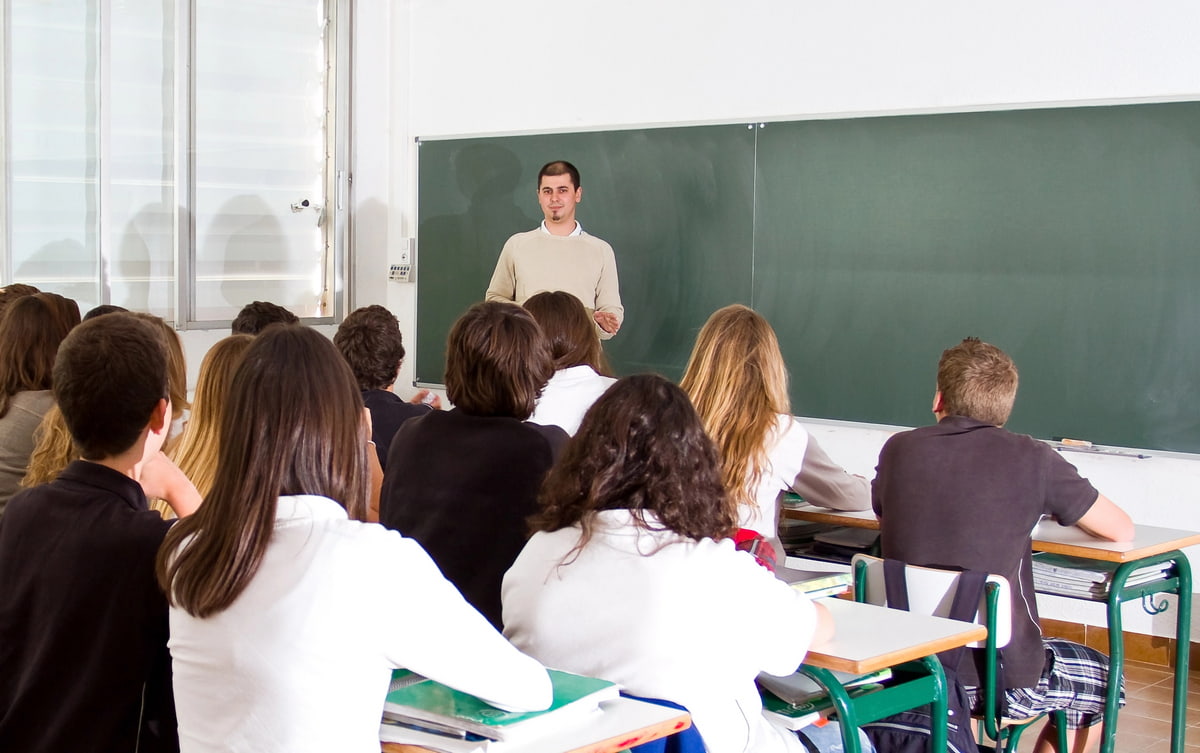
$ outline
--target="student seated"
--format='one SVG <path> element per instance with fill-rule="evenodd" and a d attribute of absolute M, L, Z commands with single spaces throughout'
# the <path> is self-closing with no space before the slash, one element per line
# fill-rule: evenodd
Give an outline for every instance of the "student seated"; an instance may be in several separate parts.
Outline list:
<path fill-rule="evenodd" d="M 40 751 L 178 751 L 167 647 L 167 604 L 154 576 L 154 558 L 170 524 L 148 508 L 147 495 L 166 499 L 180 517 L 190 514 L 201 501 L 194 487 L 160 451 L 169 431 L 171 411 L 166 350 L 153 327 L 129 314 L 113 314 L 80 324 L 61 344 L 53 372 L 53 393 L 82 459 L 72 462 L 54 481 L 16 494 L 0 522 L 0 711 L 0 750 L 33 753 Z"/>
<path fill-rule="evenodd" d="M 19 489 L 35 447 L 35 432 L 44 416 L 52 408 L 51 382 L 53 365 L 59 345 L 80 319 L 77 305 L 74 301 L 52 293 L 36 293 L 16 299 L 0 321 L 0 516 L 4 513 L 7 502 Z"/>
<path fill-rule="evenodd" d="M 432 395 L 428 390 L 421 390 L 408 402 L 395 394 L 393 388 L 406 353 L 397 318 L 385 306 L 371 305 L 352 311 L 340 324 L 333 338 L 333 342 L 352 370 L 372 420 L 372 437 L 381 468 L 386 469 L 387 454 L 393 437 L 403 422 L 441 406 L 440 398 Z"/>
<path fill-rule="evenodd" d="M 777 540 L 778 498 L 783 492 L 793 491 L 813 504 L 839 510 L 866 510 L 870 508 L 869 484 L 863 477 L 850 474 L 833 462 L 791 413 L 788 391 L 788 373 L 774 330 L 762 316 L 746 306 L 736 304 L 714 311 L 699 333 L 681 382 L 720 452 L 722 477 L 729 494 L 738 503 L 740 527 L 755 531 L 770 540 Z"/>
<path fill-rule="evenodd" d="M 498 629 L 501 625 L 500 581 L 526 541 L 525 518 L 535 511 L 538 488 L 568 437 L 560 428 L 525 422 L 553 369 L 548 347 L 536 322 L 526 310 L 512 303 L 486 302 L 473 305 L 456 321 L 448 337 L 445 380 L 452 411 L 436 411 L 404 422 L 391 443 L 381 498 L 381 523 L 421 542 L 445 575 Z"/>
<path fill-rule="evenodd" d="M 289 310 L 275 303 L 263 301 L 254 301 L 244 306 L 233 320 L 231 326 L 231 334 L 242 334 L 257 335 L 270 325 L 278 323 L 288 325 L 299 323 L 299 318 Z"/>
<path fill-rule="evenodd" d="M 617 380 L 608 375 L 595 324 L 578 298 L 565 291 L 537 293 L 522 304 L 534 317 L 543 331 L 550 348 L 556 370 L 546 385 L 529 420 L 534 423 L 559 426 L 570 435 L 575 434 L 585 412 L 604 391 Z"/>
<path fill-rule="evenodd" d="M 177 524 L 163 544 L 158 561 L 158 578 L 170 601 L 170 644 L 182 751 L 379 753 L 379 724 L 392 668 L 405 667 L 506 708 L 532 711 L 548 707 L 552 691 L 546 670 L 506 642 L 442 575 L 417 542 L 362 520 L 367 505 L 369 432 L 359 392 L 349 369 L 327 337 L 307 327 L 274 327 L 258 336 L 237 367 L 221 422 L 219 459 L 211 490 L 198 514 Z"/>
<path fill-rule="evenodd" d="M 251 335 L 239 334 L 226 337 L 214 344 L 204 355 L 197 378 L 195 397 L 188 419 L 169 455 L 193 483 L 202 496 L 210 491 L 215 474 L 220 443 L 219 421 L 227 398 L 231 391 L 233 376 L 245 352 L 254 341 Z"/>
<path fill-rule="evenodd" d="M 882 448 L 873 489 L 873 506 L 881 521 L 882 555 L 916 565 L 977 570 L 1005 576 L 1011 585 L 1013 625 L 1011 643 L 1003 649 L 1009 717 L 1020 718 L 1065 708 L 1072 751 L 1083 751 L 1099 744 L 1099 734 L 1089 736 L 1089 728 L 1101 720 L 1108 677 L 1108 657 L 1093 649 L 1062 640 L 1042 638 L 1032 577 L 1031 533 L 1042 516 L 1052 516 L 1062 525 L 1075 525 L 1099 539 L 1128 542 L 1134 535 L 1133 523 L 1123 511 L 1098 491 L 1048 444 L 1002 429 L 1010 414 L 1017 391 L 1018 375 L 1014 362 L 999 348 L 970 337 L 941 354 L 932 409 L 939 423 L 893 435 Z M 958 671 L 966 684 L 978 683 L 973 661 L 966 659 Z M 1053 730 L 1047 724 L 1037 743 L 1037 751 L 1052 751 Z"/>
<path fill-rule="evenodd" d="M 518 647 L 551 666 L 616 682 L 635 695 L 672 701 L 687 708 L 708 750 L 717 753 L 809 750 L 796 733 L 767 721 L 754 680 L 760 671 L 786 676 L 798 669 L 811 642 L 832 635 L 832 619 L 826 609 L 771 575 L 728 538 L 736 525 L 736 509 L 725 492 L 715 449 L 686 395 L 668 380 L 656 375 L 636 375 L 619 380 L 593 406 L 542 487 L 539 512 L 530 520 L 534 534 L 503 580 L 504 632 Z M 832 725 L 814 734 L 840 742 L 840 729 Z"/>

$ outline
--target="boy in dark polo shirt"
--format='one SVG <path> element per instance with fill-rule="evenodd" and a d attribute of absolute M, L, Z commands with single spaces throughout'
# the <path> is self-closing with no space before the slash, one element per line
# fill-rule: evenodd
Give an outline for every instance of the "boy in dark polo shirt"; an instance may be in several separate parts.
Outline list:
<path fill-rule="evenodd" d="M 1012 586 L 1012 640 L 1004 651 L 1009 716 L 1019 718 L 1057 709 L 1066 709 L 1070 750 L 1087 750 L 1099 744 L 1099 734 L 1088 737 L 1088 728 L 1100 721 L 1108 678 L 1107 656 L 1083 646 L 1041 636 L 1031 570 L 1031 532 L 1043 514 L 1053 516 L 1060 524 L 1078 526 L 1099 539 L 1122 541 L 1133 539 L 1134 527 L 1128 516 L 1095 488 L 1047 444 L 1003 429 L 1013 406 L 1019 380 L 1013 360 L 996 347 L 971 337 L 941 354 L 933 410 L 939 423 L 892 436 L 882 449 L 872 490 L 874 510 L 880 518 L 882 555 L 916 565 L 979 570 L 1005 576 Z M 1034 750 L 1052 751 L 1053 730 L 1047 724 Z M 959 674 L 968 685 L 978 683 L 972 661 L 964 661 Z"/>
<path fill-rule="evenodd" d="M 170 524 L 148 509 L 147 495 L 166 499 L 180 517 L 191 513 L 201 501 L 194 487 L 160 451 L 171 425 L 165 342 L 151 325 L 129 314 L 118 313 L 92 319 L 75 328 L 61 344 L 53 370 L 53 392 L 82 459 L 72 462 L 55 481 L 14 495 L 0 524 L 0 750 L 33 753 L 42 751 L 149 752 L 178 750 L 167 647 L 167 604 L 154 579 L 155 554 Z"/>

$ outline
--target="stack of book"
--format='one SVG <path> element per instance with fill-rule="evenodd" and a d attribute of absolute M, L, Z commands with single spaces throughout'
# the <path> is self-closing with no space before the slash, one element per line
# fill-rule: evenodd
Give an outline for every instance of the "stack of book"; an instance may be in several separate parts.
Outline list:
<path fill-rule="evenodd" d="M 1120 563 L 1078 558 L 1042 552 L 1033 554 L 1033 577 L 1035 590 L 1043 593 L 1102 601 L 1107 599 L 1113 574 Z M 1162 579 L 1171 567 L 1171 563 L 1161 563 L 1141 568 L 1133 572 L 1126 581 L 1126 586 L 1134 586 Z"/>
<path fill-rule="evenodd" d="M 795 589 L 803 592 L 813 599 L 842 594 L 849 591 L 853 583 L 853 575 L 849 572 L 833 572 L 798 570 L 785 567 L 778 567 L 776 573 L 777 577 L 781 578 Z"/>
<path fill-rule="evenodd" d="M 791 730 L 798 730 L 818 720 L 832 708 L 832 700 L 826 692 L 816 681 L 801 673 L 796 673 L 783 677 L 762 673 L 756 678 L 765 713 L 771 719 Z M 876 691 L 883 687 L 882 683 L 890 678 L 892 674 L 890 667 L 874 673 L 859 675 L 836 671 L 832 673 L 852 697 Z"/>
<path fill-rule="evenodd" d="M 576 726 L 593 715 L 601 713 L 600 702 L 617 698 L 620 690 L 614 683 L 555 670 L 549 670 L 554 690 L 553 701 L 549 709 L 537 712 L 510 712 L 499 709 L 475 697 L 401 669 L 394 672 L 392 684 L 386 699 L 380 733 L 381 741 L 416 745 L 447 753 L 497 753 L 512 743 L 522 743 Z"/>

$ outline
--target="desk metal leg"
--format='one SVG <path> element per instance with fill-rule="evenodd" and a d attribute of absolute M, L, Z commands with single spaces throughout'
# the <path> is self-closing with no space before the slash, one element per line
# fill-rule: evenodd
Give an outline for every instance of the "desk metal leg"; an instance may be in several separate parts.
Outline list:
<path fill-rule="evenodd" d="M 807 666 L 802 666 L 799 670 L 819 683 L 829 695 L 838 717 L 843 743 L 844 753 L 862 753 L 858 732 L 858 721 L 852 700 L 842 685 L 831 672 L 823 668 Z"/>
<path fill-rule="evenodd" d="M 1173 592 L 1177 594 L 1176 658 L 1173 694 L 1172 739 L 1171 753 L 1183 753 L 1186 727 L 1186 708 L 1190 637 L 1192 582 L 1189 562 L 1183 553 L 1177 550 L 1121 564 L 1113 575 L 1107 602 L 1110 656 L 1110 679 L 1106 694 L 1101 743 L 1101 753 L 1110 753 L 1114 751 L 1119 707 L 1120 683 L 1111 680 L 1122 675 L 1124 660 L 1124 647 L 1122 623 L 1122 608 L 1126 595 L 1126 581 L 1133 572 L 1146 566 L 1163 562 L 1172 562 L 1173 575 L 1159 583 L 1129 589 L 1130 593 L 1140 598 L 1149 593 Z"/>
<path fill-rule="evenodd" d="M 912 672 L 919 663 L 927 676 L 917 677 L 892 687 L 879 690 L 855 698 L 851 696 L 831 672 L 822 668 L 802 665 L 799 670 L 815 680 L 829 694 L 838 717 L 845 753 L 862 753 L 857 730 L 860 724 L 871 722 L 897 712 L 929 704 L 931 713 L 930 753 L 945 753 L 947 748 L 948 690 L 943 668 L 937 656 L 933 655 L 904 665 Z"/>

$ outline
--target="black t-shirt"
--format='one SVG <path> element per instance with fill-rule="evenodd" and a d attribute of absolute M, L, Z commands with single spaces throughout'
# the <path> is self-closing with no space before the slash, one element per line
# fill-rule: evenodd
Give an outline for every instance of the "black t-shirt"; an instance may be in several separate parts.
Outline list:
<path fill-rule="evenodd" d="M 1043 514 L 1055 517 L 1062 525 L 1074 525 L 1098 498 L 1097 490 L 1048 444 L 972 419 L 952 415 L 937 424 L 894 435 L 883 447 L 872 488 L 873 506 L 881 521 L 881 554 L 914 565 L 980 570 L 1006 577 L 1011 585 L 1013 633 L 1009 646 L 1002 649 L 1008 687 L 1033 687 L 1039 678 L 1045 661 L 1032 578 L 1031 533 Z M 977 684 L 974 668 L 968 661 L 959 669 L 966 684 Z"/>

